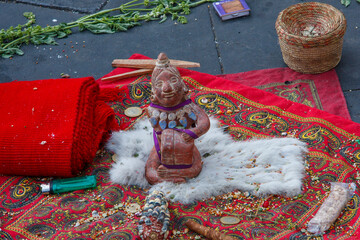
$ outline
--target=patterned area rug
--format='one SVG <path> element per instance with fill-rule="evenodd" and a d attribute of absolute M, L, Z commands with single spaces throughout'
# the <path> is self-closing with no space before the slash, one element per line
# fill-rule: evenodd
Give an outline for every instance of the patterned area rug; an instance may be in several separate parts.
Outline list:
<path fill-rule="evenodd" d="M 356 192 L 341 215 L 321 239 L 358 239 L 360 235 L 358 168 L 360 160 L 360 125 L 340 117 L 301 104 L 295 103 L 258 89 L 248 87 L 222 78 L 187 70 L 180 71 L 191 91 L 191 98 L 209 114 L 228 127 L 229 132 L 235 140 L 239 141 L 260 138 L 292 136 L 307 144 L 309 151 L 306 159 L 306 171 L 301 194 L 294 197 L 287 197 L 272 195 L 265 198 L 256 197 L 244 192 L 235 191 L 190 204 L 170 203 L 169 208 L 171 214 L 170 239 L 205 239 L 184 227 L 184 222 L 189 219 L 222 232 L 237 239 L 306 239 L 310 237 L 306 231 L 306 224 L 317 211 L 329 192 L 331 182 L 354 182 L 358 185 Z M 114 162 L 112 153 L 101 149 L 93 162 L 81 175 L 97 175 L 98 187 L 92 190 L 82 190 L 65 194 L 45 196 L 41 194 L 39 184 L 50 179 L 0 176 L 0 239 L 138 239 L 136 227 L 139 218 L 129 206 L 143 206 L 147 190 L 134 185 L 125 185 L 113 184 L 109 179 L 109 169 Z M 120 86 L 111 90 L 107 89 L 105 98 L 114 98 L 107 103 L 115 110 L 118 122 L 124 131 L 129 130 L 138 119 L 125 116 L 123 111 L 130 106 L 148 107 L 149 102 L 150 84 L 147 75 L 134 80 L 130 79 Z M 240 219 L 240 223 L 233 225 L 223 225 L 219 217 L 231 215 Z M 204 104 L 200 99 L 204 97 L 214 100 Z M 99 213 L 100 219 L 92 217 Z"/>

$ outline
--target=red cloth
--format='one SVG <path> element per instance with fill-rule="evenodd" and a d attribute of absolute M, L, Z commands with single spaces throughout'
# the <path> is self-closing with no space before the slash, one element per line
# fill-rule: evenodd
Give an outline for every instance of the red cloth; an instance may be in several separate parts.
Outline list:
<path fill-rule="evenodd" d="M 220 77 L 243 84 L 247 86 L 253 87 L 267 91 L 290 100 L 305 104 L 351 120 L 345 98 L 342 91 L 338 77 L 335 70 L 333 69 L 327 72 L 319 74 L 304 74 L 296 72 L 288 68 L 275 68 L 273 69 L 256 70 L 252 71 L 232 74 L 217 75 Z"/>
<path fill-rule="evenodd" d="M 102 101 L 98 101 L 99 87 L 92 77 L 73 79 L 55 79 L 32 81 L 13 82 L 0 84 L 0 162 L 0 174 L 13 175 L 68 177 L 76 175 L 84 166 L 92 161 L 102 138 L 108 131 L 110 127 L 114 127 L 114 112 Z"/>
<path fill-rule="evenodd" d="M 184 231 L 183 223 L 190 219 L 238 239 L 297 239 L 310 237 L 301 231 L 306 229 L 307 223 L 318 210 L 328 193 L 329 182 L 357 182 L 359 168 L 356 163 L 360 161 L 360 144 L 355 140 L 360 140 L 360 125 L 351 121 L 305 105 L 293 102 L 269 93 L 218 77 L 189 70 L 181 70 L 185 82 L 191 90 L 190 97 L 208 113 L 225 125 L 234 139 L 243 140 L 254 138 L 285 137 L 282 133 L 295 137 L 308 144 L 309 151 L 306 157 L 306 172 L 303 183 L 303 194 L 292 198 L 281 196 L 270 196 L 263 199 L 254 197 L 232 194 L 215 198 L 211 198 L 191 204 L 170 203 L 170 239 L 194 239 L 196 234 L 191 231 Z M 126 209 L 133 203 L 143 206 L 148 191 L 137 186 L 113 184 L 109 179 L 108 172 L 114 162 L 112 153 L 104 151 L 96 156 L 96 160 L 86 170 L 85 175 L 96 174 L 99 187 L 92 190 L 84 190 L 47 197 L 39 193 L 38 184 L 43 182 L 37 178 L 27 178 L 0 176 L 0 198 L 7 200 L 0 200 L 0 218 L 1 224 L 0 239 L 37 239 L 41 237 L 48 239 L 140 239 L 136 226 L 141 216 L 131 214 Z M 124 110 L 130 106 L 145 108 L 149 105 L 150 87 L 149 78 L 142 76 L 137 78 L 127 79 L 115 84 L 128 83 L 116 88 L 108 88 L 101 94 L 103 98 L 113 98 L 117 100 L 109 103 L 116 113 L 116 118 L 124 130 L 129 130 L 138 119 L 144 117 L 132 118 L 125 115 Z M 358 187 L 354 196 L 332 228 L 322 235 L 322 239 L 360 239 L 360 215 L 359 206 L 360 192 Z M 232 225 L 221 224 L 220 216 L 234 215 L 240 219 L 240 223 Z M 203 105 L 201 99 L 205 97 L 214 100 Z M 95 210 L 100 214 L 101 219 L 93 217 Z M 81 225 L 76 228 L 78 219 Z M 120 209 L 118 203 L 124 204 Z M 112 214 L 106 214 L 110 209 Z"/>
<path fill-rule="evenodd" d="M 217 75 L 217 77 L 221 77 L 248 86 L 258 88 L 293 101 L 323 110 L 332 114 L 340 116 L 347 119 L 351 119 L 347 106 L 345 98 L 342 91 L 338 77 L 334 69 L 324 73 L 318 74 L 304 74 L 296 72 L 288 68 L 276 68 L 272 69 L 257 70 L 232 74 Z M 105 89 L 110 88 L 118 88 L 135 80 L 136 76 L 118 81 L 110 81 L 110 82 L 98 80 L 100 87 Z M 130 68 L 117 68 L 103 77 L 111 76 L 134 70 Z M 149 58 L 140 54 L 133 54 L 129 59 L 149 59 Z M 116 98 L 112 91 L 107 90 L 108 100 L 112 96 Z"/>

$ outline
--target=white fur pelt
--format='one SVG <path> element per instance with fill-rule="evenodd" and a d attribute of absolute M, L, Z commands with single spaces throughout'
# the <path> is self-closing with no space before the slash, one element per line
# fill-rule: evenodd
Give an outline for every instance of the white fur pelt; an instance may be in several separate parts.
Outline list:
<path fill-rule="evenodd" d="M 185 183 L 179 184 L 164 182 L 152 186 L 145 180 L 145 164 L 153 145 L 152 128 L 148 120 L 140 120 L 131 131 L 114 132 L 106 147 L 117 155 L 117 160 L 110 170 L 110 178 L 115 183 L 131 185 L 137 185 L 144 188 L 151 188 L 150 191 L 155 190 L 163 191 L 168 199 L 185 204 L 230 192 L 236 190 L 247 191 L 255 195 L 265 195 L 272 194 L 294 196 L 301 193 L 302 179 L 304 175 L 304 156 L 307 151 L 306 144 L 294 138 L 276 138 L 245 141 L 234 141 L 229 134 L 225 133 L 216 119 L 211 119 L 211 128 L 207 133 L 194 142 L 201 153 L 204 162 L 202 171 L 196 178 L 190 179 Z"/>

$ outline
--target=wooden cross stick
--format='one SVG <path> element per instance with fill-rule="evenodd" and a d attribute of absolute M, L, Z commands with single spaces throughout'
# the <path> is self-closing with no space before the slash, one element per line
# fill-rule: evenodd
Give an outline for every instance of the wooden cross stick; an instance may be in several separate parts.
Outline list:
<path fill-rule="evenodd" d="M 138 69 L 133 71 L 124 73 L 111 76 L 107 77 L 101 78 L 102 81 L 115 81 L 120 80 L 126 78 L 137 76 L 143 75 L 147 74 L 152 73 L 153 69 Z"/>
<path fill-rule="evenodd" d="M 112 63 L 113 68 L 114 67 L 119 67 L 138 68 L 143 68 L 152 69 L 155 67 L 156 63 L 156 59 L 114 59 Z M 174 66 L 183 68 L 200 67 L 200 64 L 196 62 L 191 62 L 187 61 L 177 60 L 170 59 L 170 64 Z"/>
<path fill-rule="evenodd" d="M 112 63 L 113 68 L 114 67 L 119 67 L 136 68 L 137 70 L 120 74 L 115 75 L 108 77 L 101 78 L 101 81 L 115 81 L 130 77 L 138 76 L 151 73 L 156 65 L 156 59 L 114 59 Z M 187 68 L 194 67 L 200 67 L 200 63 L 178 60 L 170 60 L 170 64 L 177 67 Z"/>

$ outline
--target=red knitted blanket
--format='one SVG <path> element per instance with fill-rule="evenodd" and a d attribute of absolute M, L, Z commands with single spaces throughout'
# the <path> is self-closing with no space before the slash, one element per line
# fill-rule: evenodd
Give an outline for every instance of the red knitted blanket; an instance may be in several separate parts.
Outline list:
<path fill-rule="evenodd" d="M 74 79 L 58 79 L 4 83 L 0 85 L 0 167 L 0 174 L 13 175 L 67 177 L 75 175 L 93 160 L 103 135 L 108 132 L 111 122 L 114 118 L 114 113 L 104 102 L 98 100 L 99 90 L 98 84 L 91 77 Z"/>

